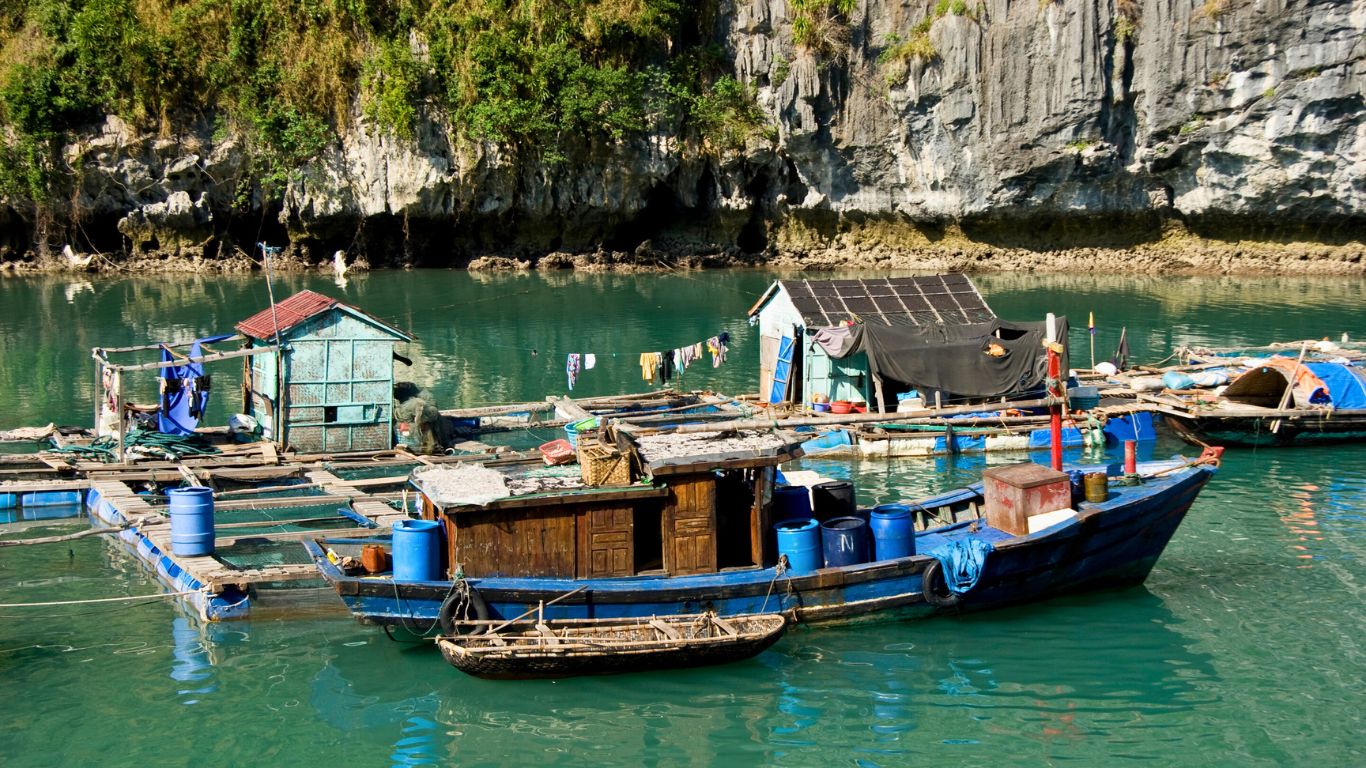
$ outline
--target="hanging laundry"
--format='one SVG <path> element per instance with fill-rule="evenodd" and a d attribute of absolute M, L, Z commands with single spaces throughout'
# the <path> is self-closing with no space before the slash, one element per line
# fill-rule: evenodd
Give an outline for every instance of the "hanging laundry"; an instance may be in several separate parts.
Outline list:
<path fill-rule="evenodd" d="M 583 370 L 591 370 L 595 367 L 596 361 L 596 355 L 592 353 L 588 353 L 584 355 L 584 359 Z"/>
<path fill-rule="evenodd" d="M 639 361 L 642 369 L 642 378 L 647 382 L 653 383 L 660 363 L 660 357 L 659 353 L 651 352 L 641 353 Z"/>
<path fill-rule="evenodd" d="M 568 390 L 573 391 L 580 368 L 580 354 L 574 353 L 570 353 L 567 357 L 566 369 L 568 385 Z"/>
<path fill-rule="evenodd" d="M 673 350 L 668 350 L 660 354 L 661 359 L 660 370 L 660 379 L 661 383 L 667 383 L 673 378 L 675 371 L 675 356 Z"/>

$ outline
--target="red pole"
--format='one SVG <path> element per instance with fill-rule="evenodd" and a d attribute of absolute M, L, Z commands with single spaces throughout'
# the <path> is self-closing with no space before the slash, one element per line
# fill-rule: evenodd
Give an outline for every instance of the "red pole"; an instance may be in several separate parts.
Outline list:
<path fill-rule="evenodd" d="M 1055 400 L 1050 407 L 1051 421 L 1050 427 L 1051 433 L 1051 461 L 1053 470 L 1061 471 L 1063 466 L 1062 437 L 1062 407 L 1061 402 L 1062 398 L 1060 374 L 1060 357 L 1054 346 L 1050 343 L 1047 350 L 1048 367 L 1049 395 Z"/>
<path fill-rule="evenodd" d="M 1124 443 L 1124 473 L 1130 475 L 1137 474 L 1136 465 L 1136 441 L 1127 439 Z"/>

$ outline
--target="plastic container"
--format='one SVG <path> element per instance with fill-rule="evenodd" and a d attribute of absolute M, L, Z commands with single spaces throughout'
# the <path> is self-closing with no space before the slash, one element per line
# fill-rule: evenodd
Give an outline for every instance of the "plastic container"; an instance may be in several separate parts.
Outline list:
<path fill-rule="evenodd" d="M 441 534 L 440 522 L 430 520 L 401 520 L 393 523 L 392 556 L 393 580 L 399 582 L 434 581 L 439 579 Z"/>
<path fill-rule="evenodd" d="M 830 411 L 831 407 L 829 403 L 816 402 L 812 404 L 812 410 L 815 412 L 824 413 Z"/>
<path fill-rule="evenodd" d="M 596 417 L 582 420 L 574 423 L 565 425 L 564 430 L 566 434 L 566 438 L 571 445 L 577 446 L 577 437 L 580 432 L 595 431 L 598 427 L 598 421 Z"/>
<path fill-rule="evenodd" d="M 171 525 L 171 537 L 172 551 L 175 555 L 191 557 L 212 555 L 214 551 L 214 502 L 212 489 L 202 487 L 171 488 L 167 492 Z"/>
<path fill-rule="evenodd" d="M 576 452 L 574 446 L 566 439 L 558 439 L 540 445 L 538 449 L 547 465 L 556 465 L 569 463 L 576 459 Z"/>
<path fill-rule="evenodd" d="M 1071 503 L 1074 506 L 1085 498 L 1084 479 L 1085 472 L 1079 470 L 1069 470 L 1067 473 L 1069 477 Z"/>
<path fill-rule="evenodd" d="M 875 507 L 870 516 L 870 526 L 873 542 L 873 559 L 879 561 L 899 558 L 914 555 L 916 551 L 913 520 L 909 506 L 900 504 L 888 504 Z"/>
<path fill-rule="evenodd" d="M 787 556 L 788 570 L 794 573 L 803 573 L 817 570 L 822 566 L 821 537 L 818 523 L 812 518 L 783 520 L 774 525 L 777 541 L 778 554 Z"/>
<path fill-rule="evenodd" d="M 1090 410 L 1099 406 L 1100 398 L 1099 387 L 1093 386 L 1081 386 L 1068 389 L 1068 400 L 1071 410 Z"/>
<path fill-rule="evenodd" d="M 835 518 L 857 516 L 855 490 L 852 482 L 834 480 L 814 484 L 810 490 L 813 517 L 822 522 Z"/>
<path fill-rule="evenodd" d="M 862 518 L 848 516 L 830 519 L 821 525 L 821 534 L 822 548 L 825 567 L 837 567 L 861 564 L 868 561 L 868 525 Z"/>
<path fill-rule="evenodd" d="M 1108 497 L 1108 478 L 1105 472 L 1086 473 L 1084 480 L 1084 494 L 1086 502 L 1097 503 L 1104 502 Z"/>
<path fill-rule="evenodd" d="M 775 487 L 773 499 L 774 505 L 773 516 L 781 520 L 796 518 L 808 518 L 812 516 L 811 502 L 809 490 L 804 486 L 796 486 L 791 485 Z"/>
<path fill-rule="evenodd" d="M 851 412 L 856 413 L 867 413 L 868 409 L 868 406 L 866 402 L 853 402 L 851 405 Z"/>
<path fill-rule="evenodd" d="M 852 404 L 848 401 L 839 400 L 830 402 L 831 413 L 836 414 L 847 414 L 851 412 Z"/>

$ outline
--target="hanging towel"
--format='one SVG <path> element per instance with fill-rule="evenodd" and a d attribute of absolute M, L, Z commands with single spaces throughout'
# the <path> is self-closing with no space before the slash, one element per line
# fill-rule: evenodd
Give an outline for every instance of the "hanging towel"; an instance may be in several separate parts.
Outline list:
<path fill-rule="evenodd" d="M 659 363 L 659 354 L 652 352 L 641 353 L 639 361 L 642 369 L 642 377 L 644 381 L 653 383 Z"/>
<path fill-rule="evenodd" d="M 963 594 L 971 590 L 977 582 L 982 572 L 987 554 L 994 550 L 993 544 L 975 537 L 956 539 L 929 552 L 930 556 L 934 557 L 940 562 L 946 586 L 955 594 Z"/>
<path fill-rule="evenodd" d="M 580 368 L 580 354 L 574 353 L 570 353 L 567 357 L 566 371 L 567 375 L 568 389 L 572 391 L 575 385 Z"/>
<path fill-rule="evenodd" d="M 584 355 L 584 359 L 583 370 L 591 370 L 595 367 L 596 361 L 596 355 L 592 353 L 588 353 Z"/>

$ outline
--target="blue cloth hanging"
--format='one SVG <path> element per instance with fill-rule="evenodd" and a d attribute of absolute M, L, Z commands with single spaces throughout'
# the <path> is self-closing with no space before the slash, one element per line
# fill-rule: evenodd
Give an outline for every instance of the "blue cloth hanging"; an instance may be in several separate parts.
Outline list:
<path fill-rule="evenodd" d="M 161 407 L 158 413 L 158 429 L 162 434 L 177 435 L 188 435 L 193 433 L 207 406 L 209 395 L 209 380 L 199 362 L 180 365 L 161 369 Z M 193 359 L 203 355 L 201 346 L 231 338 L 233 334 L 223 334 L 196 340 L 192 343 L 188 356 Z M 160 362 L 171 362 L 176 358 L 164 344 L 160 351 Z"/>
<path fill-rule="evenodd" d="M 972 589 L 980 577 L 987 554 L 994 550 L 994 544 L 975 537 L 968 537 L 960 539 L 955 539 L 927 553 L 939 561 L 946 586 L 953 594 L 964 594 Z"/>

